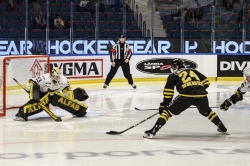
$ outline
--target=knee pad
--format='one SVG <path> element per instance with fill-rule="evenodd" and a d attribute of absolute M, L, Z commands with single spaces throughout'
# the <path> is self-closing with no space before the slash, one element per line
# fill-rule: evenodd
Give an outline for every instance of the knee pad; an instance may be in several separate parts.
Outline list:
<path fill-rule="evenodd" d="M 207 117 L 211 112 L 212 111 L 211 108 L 207 107 L 205 108 L 199 109 L 199 113 L 204 116 Z"/>

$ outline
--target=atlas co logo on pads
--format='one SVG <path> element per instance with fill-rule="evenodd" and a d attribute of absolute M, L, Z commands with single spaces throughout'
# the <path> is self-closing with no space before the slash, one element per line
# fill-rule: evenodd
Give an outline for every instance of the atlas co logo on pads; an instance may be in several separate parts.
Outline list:
<path fill-rule="evenodd" d="M 150 74 L 161 75 L 167 75 L 171 74 L 171 69 L 170 71 L 171 65 L 171 63 L 174 58 L 151 58 L 153 59 L 148 59 L 141 61 L 140 62 L 136 64 L 136 69 L 140 71 L 141 72 Z M 198 64 L 194 62 L 189 60 L 183 59 L 187 68 L 190 68 L 197 69 L 198 65 Z"/>

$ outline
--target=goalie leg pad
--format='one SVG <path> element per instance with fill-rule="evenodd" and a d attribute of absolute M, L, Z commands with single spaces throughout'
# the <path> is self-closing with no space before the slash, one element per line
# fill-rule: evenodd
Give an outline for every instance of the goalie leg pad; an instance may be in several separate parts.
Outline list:
<path fill-rule="evenodd" d="M 74 98 L 78 100 L 79 101 L 83 101 L 89 98 L 88 94 L 86 92 L 83 88 L 78 88 L 80 87 L 77 88 L 73 90 L 74 94 Z"/>
<path fill-rule="evenodd" d="M 29 96 L 30 100 L 32 100 L 39 101 L 40 99 L 40 86 L 36 84 L 32 84 L 31 82 L 30 87 L 30 91 Z"/>
<path fill-rule="evenodd" d="M 75 115 L 79 117 L 83 117 L 86 113 L 87 108 L 89 107 L 82 103 L 81 103 L 76 100 L 74 100 L 60 93 L 56 92 L 55 93 L 52 98 L 51 104 L 54 106 L 57 106 Z"/>
<path fill-rule="evenodd" d="M 38 105 L 37 101 L 33 100 L 30 100 L 28 103 L 23 106 L 22 105 L 23 109 L 24 115 L 28 117 L 29 116 L 39 113 L 44 110 L 43 109 L 43 107 L 42 109 L 40 105 Z M 50 93 L 46 93 L 39 101 L 45 106 L 49 105 L 49 104 L 51 100 L 51 98 Z"/>

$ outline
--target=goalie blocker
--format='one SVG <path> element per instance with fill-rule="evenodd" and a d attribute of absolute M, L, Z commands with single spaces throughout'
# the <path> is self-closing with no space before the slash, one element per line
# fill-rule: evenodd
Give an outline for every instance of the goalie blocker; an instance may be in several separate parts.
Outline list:
<path fill-rule="evenodd" d="M 19 111 L 16 116 L 20 116 L 24 118 L 25 121 L 27 121 L 29 116 L 39 113 L 44 110 L 43 109 L 38 103 L 38 102 L 43 105 L 47 107 L 50 103 L 54 106 L 56 106 L 65 110 L 78 117 L 83 117 L 86 115 L 86 111 L 88 107 L 88 106 L 78 101 L 83 101 L 89 98 L 88 97 L 88 96 L 84 89 L 80 88 L 77 88 L 72 91 L 73 90 L 69 90 L 64 94 L 60 93 L 56 91 L 51 92 L 51 91 L 44 94 L 40 92 L 40 86 L 36 84 L 31 84 L 29 96 L 30 96 L 30 101 L 20 108 Z"/>

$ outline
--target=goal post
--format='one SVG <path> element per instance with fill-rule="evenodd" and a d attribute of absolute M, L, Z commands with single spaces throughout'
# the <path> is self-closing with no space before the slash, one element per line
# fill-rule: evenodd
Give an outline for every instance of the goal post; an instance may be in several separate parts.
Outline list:
<path fill-rule="evenodd" d="M 16 55 L 12 56 L 0 56 L 0 116 L 5 116 L 6 114 L 6 110 L 9 109 L 13 108 L 17 108 L 23 105 L 28 102 L 29 98 L 28 94 L 12 79 L 15 78 L 25 89 L 27 81 L 31 78 L 36 78 L 34 77 L 40 76 L 49 72 L 50 63 L 50 59 L 48 55 L 22 55 L 14 56 Z"/>

